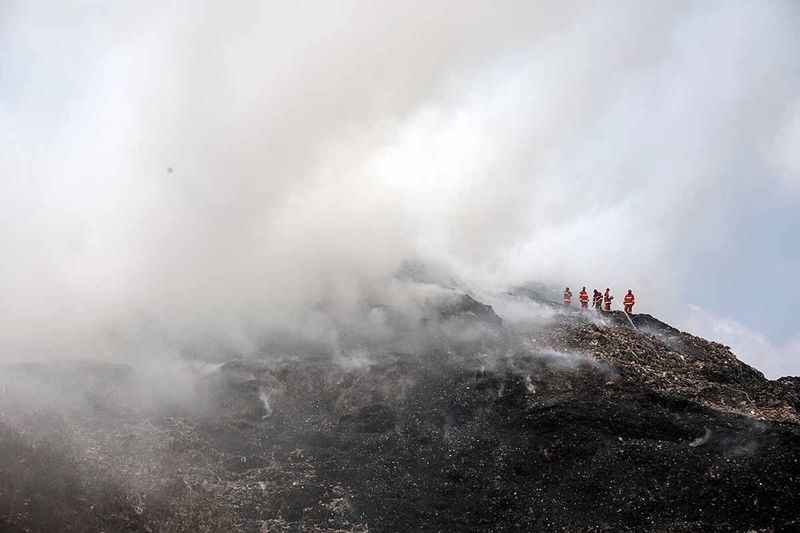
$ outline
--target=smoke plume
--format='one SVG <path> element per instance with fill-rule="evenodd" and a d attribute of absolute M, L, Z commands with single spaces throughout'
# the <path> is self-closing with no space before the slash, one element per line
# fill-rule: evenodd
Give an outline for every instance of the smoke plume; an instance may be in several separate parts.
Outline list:
<path fill-rule="evenodd" d="M 381 304 L 414 309 L 431 289 L 396 280 L 408 260 L 434 266 L 470 287 L 492 291 L 534 280 L 558 285 L 635 288 L 644 309 L 681 324 L 693 253 L 731 240 L 725 228 L 737 215 L 737 203 L 754 187 L 778 187 L 797 194 L 800 91 L 800 9 L 794 2 L 419 2 L 11 2 L 0 8 L 0 160 L 3 259 L 0 263 L 0 359 L 8 361 L 147 354 L 194 349 L 251 352 L 270 328 L 310 330 L 319 316 L 363 317 Z"/>

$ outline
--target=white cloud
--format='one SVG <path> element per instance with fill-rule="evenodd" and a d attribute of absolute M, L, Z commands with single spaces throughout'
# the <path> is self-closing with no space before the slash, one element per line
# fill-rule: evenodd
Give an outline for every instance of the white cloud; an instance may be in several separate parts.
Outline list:
<path fill-rule="evenodd" d="M 389 297 L 384 283 L 405 259 L 414 256 L 448 266 L 460 278 L 489 289 L 529 280 L 634 289 L 653 312 L 669 316 L 684 280 L 676 268 L 686 239 L 700 234 L 697 221 L 711 211 L 736 217 L 735 206 L 714 204 L 719 191 L 742 182 L 759 184 L 759 172 L 737 173 L 738 167 L 766 170 L 762 145 L 787 128 L 781 119 L 798 94 L 798 9 L 791 3 L 634 1 L 598 4 L 533 2 L 341 2 L 322 5 L 278 2 L 134 2 L 79 8 L 61 2 L 12 4 L 1 12 L 0 137 L 3 141 L 0 244 L 5 253 L 0 269 L 0 358 L 89 355 L 114 350 L 120 338 L 136 337 L 140 322 L 156 327 L 172 342 L 248 346 L 264 325 L 322 303 L 345 314 L 367 298 Z"/>
<path fill-rule="evenodd" d="M 788 111 L 776 136 L 768 146 L 767 155 L 774 163 L 778 171 L 778 178 L 789 188 L 800 193 L 800 98 Z"/>
<path fill-rule="evenodd" d="M 800 375 L 800 337 L 796 337 L 781 345 L 774 345 L 761 334 L 748 328 L 736 321 L 726 317 L 716 316 L 695 305 L 690 305 L 685 322 L 689 331 L 704 338 L 711 339 L 731 347 L 731 349 L 738 358 L 761 371 L 771 380 L 786 375 Z"/>

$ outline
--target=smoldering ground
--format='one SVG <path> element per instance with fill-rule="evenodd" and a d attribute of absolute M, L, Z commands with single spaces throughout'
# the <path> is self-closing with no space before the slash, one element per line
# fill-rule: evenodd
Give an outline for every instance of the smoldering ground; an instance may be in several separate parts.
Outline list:
<path fill-rule="evenodd" d="M 4 365 L 0 383 L 4 388 L 3 405 L 42 409 L 65 409 L 70 412 L 91 411 L 102 405 L 159 413 L 202 413 L 209 410 L 208 383 L 230 361 L 262 361 L 267 364 L 300 358 L 328 358 L 344 369 L 368 368 L 387 354 L 415 354 L 450 353 L 493 360 L 528 348 L 528 327 L 545 325 L 558 314 L 529 299 L 526 309 L 523 299 L 510 295 L 496 295 L 492 301 L 514 311 L 508 315 L 498 315 L 493 308 L 458 290 L 403 280 L 398 290 L 405 298 L 396 306 L 363 306 L 346 314 L 337 314 L 323 307 L 304 314 L 297 314 L 282 323 L 275 321 L 249 344 L 235 350 L 230 346 L 174 345 L 163 330 L 148 328 L 148 344 L 128 347 L 120 359 L 129 363 L 93 360 L 17 363 Z"/>
<path fill-rule="evenodd" d="M 520 311 L 521 299 L 512 294 L 515 321 L 502 321 L 492 308 L 460 292 L 427 288 L 418 323 L 382 307 L 386 324 L 411 324 L 418 352 L 380 352 L 393 337 L 367 337 L 369 348 L 353 349 L 359 336 L 335 325 L 334 343 L 318 350 L 288 342 L 252 357 L 211 364 L 185 360 L 206 406 L 171 401 L 190 398 L 175 381 L 176 395 L 158 397 L 158 384 L 145 384 L 153 399 L 144 402 L 134 395 L 137 372 L 101 363 L 26 364 L 14 369 L 28 380 L 57 387 L 51 396 L 32 394 L 35 403 L 10 393 L 0 398 L 0 468 L 11 475 L 0 478 L 0 523 L 42 531 L 55 524 L 96 524 L 104 530 L 211 531 L 313 529 L 351 531 L 413 529 L 432 526 L 479 532 L 489 524 L 505 530 L 520 524 L 533 531 L 544 522 L 573 529 L 637 527 L 655 523 L 658 530 L 721 524 L 736 529 L 788 524 L 795 518 L 796 441 L 797 393 L 790 383 L 771 382 L 731 356 L 725 347 L 683 334 L 644 314 L 634 318 L 655 333 L 638 334 L 618 312 L 597 320 L 593 314 L 554 306 L 543 321 L 540 302 Z M 303 356 L 276 356 L 293 347 Z M 621 516 L 617 510 L 626 501 L 633 510 Z M 695 510 L 698 494 L 710 509 Z M 170 371 L 159 376 L 170 385 Z M 67 400 L 77 393 L 84 401 Z"/>

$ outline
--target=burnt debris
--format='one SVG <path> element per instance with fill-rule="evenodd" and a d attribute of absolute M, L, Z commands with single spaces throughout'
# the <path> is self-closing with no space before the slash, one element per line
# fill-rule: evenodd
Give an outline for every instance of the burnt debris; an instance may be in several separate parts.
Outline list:
<path fill-rule="evenodd" d="M 492 343 L 442 342 L 424 353 L 376 352 L 348 358 L 348 354 L 260 358 L 227 362 L 197 379 L 195 392 L 207 400 L 204 409 L 160 408 L 123 401 L 135 392 L 133 369 L 95 364 L 61 364 L 59 386 L 89 399 L 67 407 L 28 404 L 7 372 L 0 399 L 0 531 L 553 531 L 792 531 L 800 525 L 800 385 L 797 378 L 770 380 L 740 361 L 725 346 L 683 333 L 647 315 L 633 315 L 634 329 L 620 311 L 590 318 L 579 312 L 557 313 L 547 322 L 521 330 L 504 325 L 492 308 L 465 294 L 438 310 L 437 320 L 483 326 L 497 332 Z M 29 365 L 18 371 L 43 383 L 54 367 Z"/>

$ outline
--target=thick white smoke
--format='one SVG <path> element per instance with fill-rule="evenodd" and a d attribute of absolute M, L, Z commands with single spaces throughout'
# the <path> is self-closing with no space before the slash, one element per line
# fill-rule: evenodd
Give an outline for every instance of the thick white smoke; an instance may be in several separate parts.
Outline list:
<path fill-rule="evenodd" d="M 697 224 L 735 216 L 735 207 L 712 202 L 720 190 L 742 188 L 777 167 L 789 192 L 798 188 L 800 7 L 791 2 L 211 2 L 10 2 L 0 10 L 0 138 L 2 145 L 0 301 L 0 358 L 7 360 L 108 355 L 124 349 L 149 350 L 140 339 L 176 348 L 210 343 L 222 350 L 248 350 L 268 324 L 289 323 L 304 310 L 324 307 L 344 316 L 370 301 L 410 298 L 389 281 L 409 257 L 436 264 L 474 285 L 492 289 L 529 281 L 635 288 L 648 310 L 679 322 L 680 287 L 691 272 L 682 267 L 684 247 L 726 238 Z"/>

